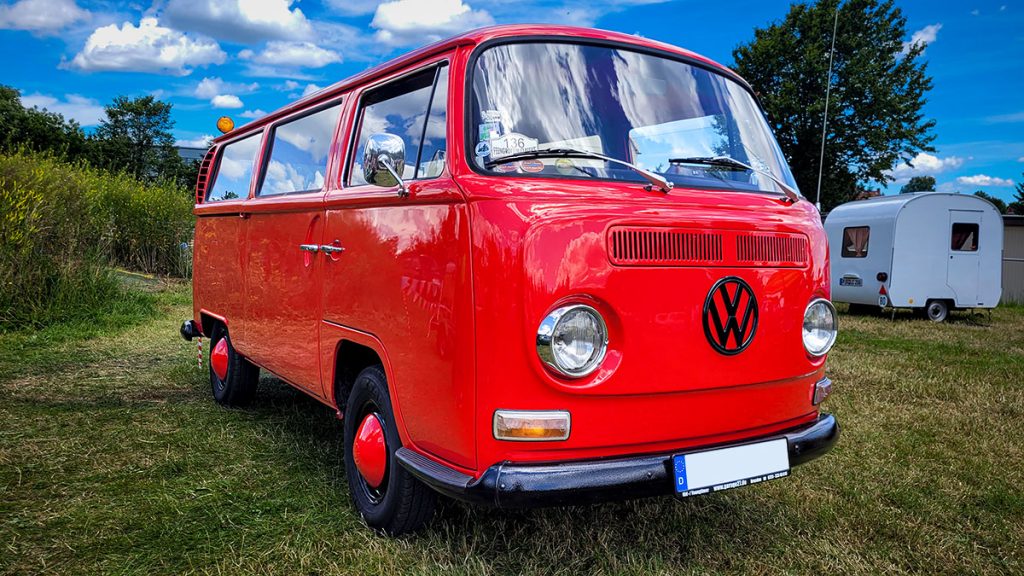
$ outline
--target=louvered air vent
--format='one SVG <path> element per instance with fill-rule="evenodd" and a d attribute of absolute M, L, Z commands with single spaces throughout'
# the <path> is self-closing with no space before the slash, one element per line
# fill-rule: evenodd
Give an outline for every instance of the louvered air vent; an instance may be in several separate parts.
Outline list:
<path fill-rule="evenodd" d="M 803 267 L 807 261 L 807 239 L 802 236 L 786 234 L 758 233 L 736 235 L 736 249 L 737 263 L 741 266 L 770 267 Z"/>
<path fill-rule="evenodd" d="M 197 181 L 196 190 L 196 203 L 202 203 L 205 198 L 211 169 L 216 150 L 216 147 L 211 147 L 205 155 L 200 165 Z"/>
<path fill-rule="evenodd" d="M 809 263 L 808 242 L 803 234 L 782 232 L 763 232 L 723 229 L 699 229 L 629 225 L 612 227 L 609 231 L 607 241 L 609 260 L 617 266 L 664 266 L 668 267 L 707 266 L 767 268 L 805 267 Z"/>
<path fill-rule="evenodd" d="M 722 235 L 718 233 L 667 228 L 645 227 L 615 227 L 609 233 L 609 255 L 613 264 L 629 266 L 689 266 L 702 264 L 717 265 L 722 263 L 723 255 Z"/>

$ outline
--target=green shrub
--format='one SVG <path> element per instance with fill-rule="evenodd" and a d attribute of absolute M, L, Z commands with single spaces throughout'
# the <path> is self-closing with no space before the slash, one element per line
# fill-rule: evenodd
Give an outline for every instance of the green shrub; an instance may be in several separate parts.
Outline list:
<path fill-rule="evenodd" d="M 148 297 L 124 290 L 109 268 L 119 266 L 147 272 L 174 275 L 188 274 L 187 253 L 180 245 L 190 239 L 192 230 L 191 195 L 173 186 L 143 184 L 127 176 L 112 174 L 80 164 L 65 163 L 48 154 L 20 152 L 0 157 L 0 329 L 42 325 L 71 320 L 90 320 L 119 308 L 137 309 Z"/>

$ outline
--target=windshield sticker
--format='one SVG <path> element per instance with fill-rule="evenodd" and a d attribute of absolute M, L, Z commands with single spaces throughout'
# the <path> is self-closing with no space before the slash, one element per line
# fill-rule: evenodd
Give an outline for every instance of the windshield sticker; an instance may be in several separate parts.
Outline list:
<path fill-rule="evenodd" d="M 479 136 L 478 140 L 485 141 L 495 139 L 502 135 L 501 122 L 485 122 L 480 124 L 479 125 Z"/>
<path fill-rule="evenodd" d="M 571 159 L 565 158 L 559 158 L 555 160 L 555 167 L 558 172 L 563 175 L 567 175 L 577 171 L 577 169 Z"/>
<path fill-rule="evenodd" d="M 476 157 L 485 158 L 491 155 L 491 147 L 489 142 L 485 141 L 481 141 L 476 145 L 475 149 L 475 153 Z"/>
<path fill-rule="evenodd" d="M 545 167 L 544 163 L 538 159 L 531 159 L 529 160 L 524 160 L 519 163 L 521 169 L 527 172 L 534 173 L 538 173 L 543 171 Z"/>
<path fill-rule="evenodd" d="M 517 171 L 516 163 L 505 163 L 494 167 L 493 170 L 497 172 L 503 173 L 507 173 Z"/>
<path fill-rule="evenodd" d="M 530 138 L 521 134 L 511 132 L 490 142 L 491 146 L 491 154 L 492 158 L 496 159 L 517 154 L 536 151 L 538 146 L 538 140 L 534 138 Z"/>

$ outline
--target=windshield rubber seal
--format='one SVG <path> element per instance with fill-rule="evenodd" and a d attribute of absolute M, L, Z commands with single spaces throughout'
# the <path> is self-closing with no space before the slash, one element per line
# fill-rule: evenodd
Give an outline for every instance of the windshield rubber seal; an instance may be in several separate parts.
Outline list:
<path fill-rule="evenodd" d="M 465 78 L 463 112 L 465 161 L 471 171 L 479 175 L 489 177 L 508 177 L 492 170 L 481 169 L 473 162 L 470 154 L 473 149 L 472 139 L 474 132 L 469 120 L 472 109 L 472 88 L 478 58 L 488 49 L 505 44 L 522 44 L 553 43 L 601 47 L 626 50 L 652 56 L 664 58 L 700 68 L 735 82 L 749 93 L 767 123 L 767 116 L 757 94 L 743 78 L 728 68 L 720 67 L 698 58 L 662 49 L 618 40 L 570 37 L 557 35 L 540 34 L 504 37 L 485 40 L 474 47 L 467 61 Z M 698 187 L 688 186 L 684 188 L 719 190 L 773 196 L 781 193 L 762 190 L 743 190 L 727 186 L 708 186 L 702 185 Z M 516 174 L 521 177 L 556 180 L 568 180 L 579 181 L 584 179 L 567 175 L 532 175 Z M 603 182 L 613 182 L 625 184 L 643 182 L 623 179 L 593 176 L 585 180 Z"/>

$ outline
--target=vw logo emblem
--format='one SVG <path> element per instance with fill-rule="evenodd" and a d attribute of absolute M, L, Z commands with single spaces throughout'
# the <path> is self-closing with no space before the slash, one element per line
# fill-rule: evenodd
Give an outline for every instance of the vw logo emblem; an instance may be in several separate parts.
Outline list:
<path fill-rule="evenodd" d="M 743 351 L 751 342 L 757 329 L 758 319 L 758 308 L 756 298 L 750 286 L 743 280 L 737 277 L 725 277 L 716 282 L 707 295 L 703 310 L 703 329 L 707 340 L 716 351 L 725 355 L 734 355 Z"/>

